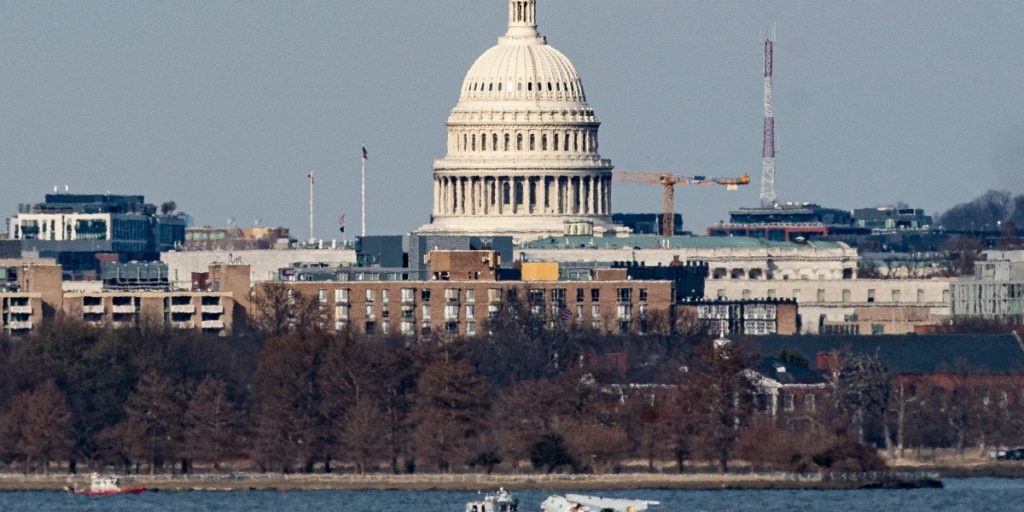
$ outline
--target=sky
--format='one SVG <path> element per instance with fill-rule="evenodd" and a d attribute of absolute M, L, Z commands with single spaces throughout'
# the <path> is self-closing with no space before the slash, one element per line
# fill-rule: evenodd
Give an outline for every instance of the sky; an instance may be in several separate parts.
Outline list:
<path fill-rule="evenodd" d="M 339 239 L 337 217 L 346 213 L 347 237 L 358 233 L 361 143 L 367 146 L 367 233 L 400 235 L 426 223 L 431 212 L 432 160 L 445 156 L 445 122 L 468 67 L 506 30 L 506 0 L 195 1 L 153 2 L 0 0 L 0 218 L 16 214 L 18 204 L 39 202 L 55 185 L 77 193 L 143 193 L 151 203 L 173 200 L 199 224 L 287 225 L 299 239 L 308 236 L 308 172 L 316 173 L 316 236 Z M 1024 193 L 1024 2 L 821 1 L 539 0 L 538 29 L 577 66 L 600 126 L 600 153 L 621 170 L 659 170 L 716 176 L 751 175 L 754 184 L 733 193 L 717 187 L 681 187 L 675 196 L 686 228 L 698 232 L 727 217 L 729 209 L 758 203 L 762 117 L 762 32 L 767 25 L 776 26 L 775 81 L 778 198 L 846 208 L 888 205 L 901 201 L 934 213 L 994 188 Z M 661 211 L 660 187 L 616 184 L 612 200 L 615 212 Z"/>

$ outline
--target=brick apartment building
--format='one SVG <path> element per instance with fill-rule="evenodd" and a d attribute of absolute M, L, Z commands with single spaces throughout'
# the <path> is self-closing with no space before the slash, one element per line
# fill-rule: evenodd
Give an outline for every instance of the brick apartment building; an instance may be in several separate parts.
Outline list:
<path fill-rule="evenodd" d="M 461 251 L 434 251 L 429 256 L 429 280 L 391 281 L 299 281 L 256 284 L 254 301 L 267 300 L 269 288 L 277 286 L 286 287 L 290 296 L 297 294 L 315 298 L 320 310 L 321 327 L 337 330 L 349 328 L 361 333 L 427 336 L 436 333 L 472 336 L 482 332 L 487 319 L 497 316 L 504 306 L 515 304 L 555 321 L 583 324 L 608 333 L 643 332 L 654 327 L 653 320 L 671 326 L 674 282 L 666 280 L 629 280 L 626 269 L 603 269 L 593 272 L 591 280 L 566 281 L 556 279 L 544 280 L 545 272 L 533 272 L 539 279 L 501 280 L 496 251 Z"/>

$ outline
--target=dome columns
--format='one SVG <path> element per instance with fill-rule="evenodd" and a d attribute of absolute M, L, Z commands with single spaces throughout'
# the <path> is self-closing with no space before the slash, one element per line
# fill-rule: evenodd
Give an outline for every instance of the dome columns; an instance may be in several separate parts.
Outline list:
<path fill-rule="evenodd" d="M 498 175 L 481 176 L 440 175 L 435 179 L 434 190 L 435 204 L 434 215 L 439 217 L 488 215 L 511 216 L 562 216 L 567 215 L 590 216 L 606 216 L 610 214 L 610 175 L 603 174 L 541 175 Z"/>
<path fill-rule="evenodd" d="M 522 37 L 535 38 L 539 36 L 537 29 L 536 14 L 536 0 L 509 0 L 509 20 L 508 31 L 505 37 Z"/>

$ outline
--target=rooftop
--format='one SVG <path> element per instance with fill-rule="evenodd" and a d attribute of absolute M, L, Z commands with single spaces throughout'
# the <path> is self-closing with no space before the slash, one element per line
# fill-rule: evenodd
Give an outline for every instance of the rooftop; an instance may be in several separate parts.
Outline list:
<path fill-rule="evenodd" d="M 599 248 L 610 249 L 746 249 L 773 248 L 795 248 L 807 246 L 819 249 L 842 248 L 847 246 L 839 242 L 821 241 L 811 241 L 803 243 L 774 241 L 747 237 L 673 236 L 667 238 L 655 235 L 634 235 L 625 237 L 566 236 L 544 238 L 523 244 L 525 249 Z"/>
<path fill-rule="evenodd" d="M 815 369 L 817 354 L 845 350 L 858 354 L 877 355 L 890 372 L 901 374 L 924 374 L 950 372 L 961 360 L 973 373 L 992 374 L 1024 374 L 1024 350 L 1021 345 L 1021 341 L 1015 334 L 963 334 L 917 335 L 901 335 L 848 336 L 840 335 L 809 335 L 791 336 L 771 335 L 751 338 L 751 342 L 764 356 L 775 357 L 784 350 L 798 353 L 810 361 L 810 367 Z"/>

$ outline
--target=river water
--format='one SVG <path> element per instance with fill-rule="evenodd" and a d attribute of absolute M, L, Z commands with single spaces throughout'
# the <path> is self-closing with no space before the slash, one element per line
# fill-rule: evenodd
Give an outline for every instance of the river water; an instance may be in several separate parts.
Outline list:
<path fill-rule="evenodd" d="M 258 491 L 233 492 L 148 492 L 140 495 L 94 498 L 74 496 L 56 492 L 22 492 L 0 493 L 0 510 L 13 512 L 70 511 L 161 511 L 188 512 L 211 511 L 379 512 L 464 512 L 464 503 L 473 497 L 473 493 L 453 492 L 403 492 L 306 491 L 288 492 Z M 660 500 L 662 505 L 651 512 L 718 511 L 824 511 L 829 512 L 876 511 L 1003 511 L 1024 510 L 1024 479 L 944 479 L 945 488 L 921 490 L 809 491 L 674 491 L 656 490 L 601 492 L 603 496 Z M 516 492 L 521 499 L 521 512 L 538 512 L 540 503 L 549 492 Z"/>

